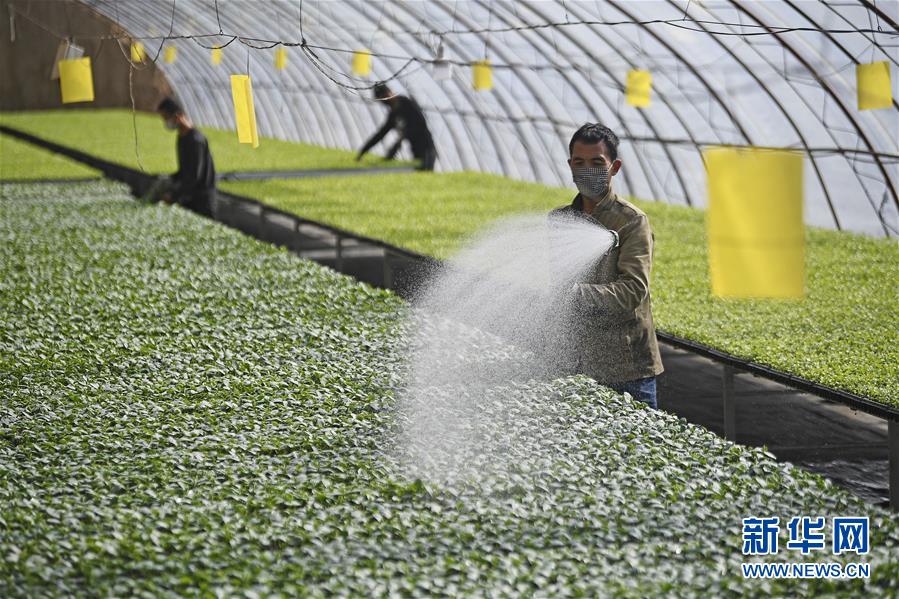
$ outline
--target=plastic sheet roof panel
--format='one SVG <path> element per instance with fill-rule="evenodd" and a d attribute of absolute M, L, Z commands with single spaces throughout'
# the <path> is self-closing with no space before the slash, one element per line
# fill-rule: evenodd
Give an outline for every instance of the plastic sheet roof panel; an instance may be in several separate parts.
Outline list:
<path fill-rule="evenodd" d="M 702 207 L 707 201 L 701 149 L 714 144 L 794 148 L 805 153 L 805 213 L 808 224 L 880 235 L 898 235 L 897 184 L 899 177 L 899 105 L 894 98 L 892 108 L 861 112 L 856 109 L 856 63 L 888 60 L 892 71 L 893 97 L 899 99 L 898 2 L 775 0 L 764 2 L 728 0 L 613 0 L 592 2 L 467 0 L 407 2 L 395 0 L 303 0 L 301 17 L 299 0 L 217 0 L 193 0 L 82 0 L 139 37 L 176 36 L 219 33 L 219 22 L 224 36 L 169 40 L 180 49 L 175 64 L 160 64 L 197 123 L 233 129 L 229 73 L 251 73 L 261 135 L 357 150 L 385 119 L 385 108 L 370 100 L 370 92 L 347 89 L 331 80 L 359 88 L 398 74 L 390 86 L 417 99 L 425 111 L 438 146 L 438 170 L 477 170 L 556 185 L 569 185 L 566 143 L 577 126 L 590 120 L 605 123 L 622 137 L 619 191 L 640 198 Z M 451 80 L 435 81 L 431 64 L 442 42 L 445 58 L 462 63 L 488 58 L 494 66 L 494 90 L 474 92 L 469 68 L 455 65 Z M 644 110 L 625 103 L 624 82 L 630 69 L 648 69 L 653 75 L 653 104 Z M 273 69 L 274 49 L 252 49 L 246 45 L 266 46 L 264 39 L 300 43 L 302 35 L 314 50 L 326 72 L 319 72 L 299 48 L 290 48 L 287 69 Z M 372 49 L 373 73 L 367 80 L 350 76 L 350 50 Z M 854 30 L 849 34 L 802 31 L 748 36 L 776 27 Z M 226 44 L 234 34 L 243 37 L 225 47 L 222 65 L 212 66 L 206 46 Z M 584 21 L 604 23 L 486 32 L 480 30 Z M 144 40 L 151 58 L 162 40 Z M 874 35 L 856 31 L 880 26 L 886 32 Z M 672 19 L 682 24 L 644 23 Z"/>

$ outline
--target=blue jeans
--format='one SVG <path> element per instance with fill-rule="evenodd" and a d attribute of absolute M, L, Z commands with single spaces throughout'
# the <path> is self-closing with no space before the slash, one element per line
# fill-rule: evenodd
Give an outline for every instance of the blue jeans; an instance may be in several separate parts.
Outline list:
<path fill-rule="evenodd" d="M 657 409 L 657 389 L 655 376 L 626 382 L 607 385 L 619 393 L 627 392 L 636 400 L 646 403 L 653 409 Z"/>

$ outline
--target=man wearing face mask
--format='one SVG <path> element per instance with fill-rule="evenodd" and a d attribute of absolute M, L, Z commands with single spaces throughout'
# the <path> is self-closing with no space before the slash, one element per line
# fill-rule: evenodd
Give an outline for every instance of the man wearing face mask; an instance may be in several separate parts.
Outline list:
<path fill-rule="evenodd" d="M 650 278 L 653 248 L 653 236 L 646 214 L 612 190 L 612 181 L 622 164 L 618 157 L 618 137 L 607 127 L 589 122 L 576 131 L 569 144 L 569 166 L 579 192 L 571 204 L 553 211 L 551 218 L 583 218 L 618 234 L 618 245 L 602 257 L 572 290 L 575 319 L 573 347 L 576 370 L 620 392 L 628 392 L 636 399 L 657 408 L 656 376 L 663 371 L 653 322 L 650 295 Z"/>
<path fill-rule="evenodd" d="M 211 216 L 216 190 L 215 186 L 216 178 L 214 165 L 207 140 L 201 132 L 193 127 L 182 107 L 173 98 L 165 98 L 159 105 L 157 110 L 167 129 L 177 131 L 177 149 L 178 171 L 169 177 L 160 177 L 145 196 L 149 201 L 162 201 L 166 203 L 177 203 L 200 214 Z"/>

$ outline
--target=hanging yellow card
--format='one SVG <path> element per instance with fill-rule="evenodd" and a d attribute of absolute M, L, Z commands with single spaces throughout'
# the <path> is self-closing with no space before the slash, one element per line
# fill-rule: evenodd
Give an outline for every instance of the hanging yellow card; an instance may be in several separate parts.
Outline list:
<path fill-rule="evenodd" d="M 89 102 L 94 101 L 94 93 L 92 77 L 91 61 L 89 57 L 59 61 L 58 65 L 62 103 Z"/>
<path fill-rule="evenodd" d="M 651 103 L 652 74 L 648 71 L 642 70 L 632 70 L 627 73 L 626 90 L 626 99 L 628 104 L 637 107 L 648 107 Z"/>
<path fill-rule="evenodd" d="M 219 65 L 222 61 L 223 52 L 221 48 L 213 48 L 211 51 L 211 61 L 213 65 Z"/>
<path fill-rule="evenodd" d="M 485 59 L 485 60 L 475 62 L 473 65 L 473 86 L 475 90 L 482 91 L 492 90 L 493 86 L 492 73 L 492 68 L 490 65 L 490 61 Z"/>
<path fill-rule="evenodd" d="M 708 180 L 708 198 L 707 225 L 712 293 L 720 297 L 741 298 L 802 298 L 805 290 L 805 228 L 803 222 L 803 160 L 801 155 L 794 152 L 753 148 L 739 149 L 720 147 L 704 151 Z"/>
<path fill-rule="evenodd" d="M 277 70 L 282 70 L 286 68 L 287 62 L 287 49 L 283 47 L 276 48 L 275 54 L 274 65 Z"/>
<path fill-rule="evenodd" d="M 164 56 L 164 60 L 166 64 L 170 64 L 174 63 L 177 57 L 177 47 L 169 45 L 165 49 Z"/>
<path fill-rule="evenodd" d="M 352 71 L 354 75 L 361 76 L 368 76 L 370 73 L 372 68 L 371 51 L 366 49 L 354 52 L 352 62 Z"/>
<path fill-rule="evenodd" d="M 145 49 L 142 43 L 136 41 L 132 43 L 130 49 L 131 61 L 135 63 L 143 63 L 146 59 L 146 54 Z"/>
<path fill-rule="evenodd" d="M 860 64 L 856 65 L 858 110 L 864 110 L 892 108 L 892 93 L 889 62 L 883 61 L 867 64 Z"/>
<path fill-rule="evenodd" d="M 253 99 L 251 79 L 248 75 L 230 75 L 232 95 L 235 113 L 235 119 L 239 142 L 243 144 L 251 144 L 253 148 L 258 147 L 259 143 Z"/>

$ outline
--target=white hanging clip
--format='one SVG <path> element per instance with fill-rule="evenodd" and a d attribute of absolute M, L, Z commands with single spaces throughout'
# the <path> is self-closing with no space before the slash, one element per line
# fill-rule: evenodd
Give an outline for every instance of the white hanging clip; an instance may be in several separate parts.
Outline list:
<path fill-rule="evenodd" d="M 441 38 L 438 46 L 436 58 L 432 66 L 432 75 L 436 81 L 442 81 L 452 79 L 452 64 L 445 58 L 444 53 L 443 39 Z"/>
<path fill-rule="evenodd" d="M 9 16 L 10 38 L 10 43 L 14 43 L 16 39 L 15 5 L 10 3 L 9 7 Z"/>

